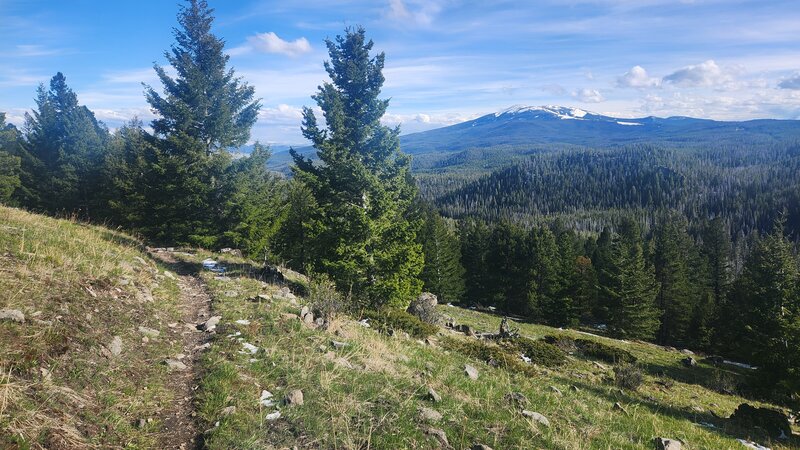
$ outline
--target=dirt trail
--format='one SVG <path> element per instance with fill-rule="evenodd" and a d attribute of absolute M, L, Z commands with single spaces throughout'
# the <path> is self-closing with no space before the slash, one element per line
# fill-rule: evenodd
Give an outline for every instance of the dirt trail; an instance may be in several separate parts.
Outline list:
<path fill-rule="evenodd" d="M 197 266 L 179 261 L 170 252 L 151 252 L 151 256 L 167 265 L 177 275 L 182 299 L 182 321 L 175 328 L 183 341 L 181 362 L 187 366 L 185 370 L 175 371 L 171 374 L 168 389 L 176 394 L 174 402 L 164 410 L 162 417 L 163 423 L 161 449 L 194 450 L 202 445 L 200 438 L 202 430 L 198 430 L 195 415 L 194 394 L 200 378 L 199 360 L 202 352 L 200 348 L 209 338 L 208 334 L 195 330 L 194 326 L 209 319 L 211 299 L 203 282 L 197 275 Z"/>

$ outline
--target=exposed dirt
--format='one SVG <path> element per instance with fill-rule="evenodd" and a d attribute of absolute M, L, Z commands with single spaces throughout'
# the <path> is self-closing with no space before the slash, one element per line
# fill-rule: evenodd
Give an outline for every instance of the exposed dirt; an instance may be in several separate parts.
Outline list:
<path fill-rule="evenodd" d="M 178 261 L 170 252 L 150 252 L 154 258 L 166 264 L 177 276 L 182 298 L 182 322 L 173 327 L 183 341 L 183 348 L 181 362 L 186 365 L 186 370 L 175 370 L 171 376 L 168 389 L 176 394 L 173 403 L 164 409 L 161 419 L 163 423 L 161 449 L 171 449 L 191 450 L 201 447 L 201 432 L 198 428 L 195 418 L 194 394 L 200 378 L 199 361 L 202 351 L 198 348 L 208 341 L 209 335 L 193 328 L 198 324 L 205 322 L 210 316 L 211 299 L 202 280 L 197 275 L 198 266 Z"/>

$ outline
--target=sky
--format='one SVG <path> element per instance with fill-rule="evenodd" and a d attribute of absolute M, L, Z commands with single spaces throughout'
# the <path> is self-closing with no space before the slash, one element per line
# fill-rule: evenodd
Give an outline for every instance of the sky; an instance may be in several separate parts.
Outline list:
<path fill-rule="evenodd" d="M 687 116 L 726 120 L 765 118 L 800 119 L 800 1 L 796 0 L 368 0 L 364 1 L 208 0 L 215 12 L 214 33 L 225 40 L 232 68 L 254 88 L 263 105 L 251 139 L 274 144 L 304 144 L 300 129 L 301 107 L 314 105 L 310 97 L 327 77 L 322 64 L 327 56 L 324 40 L 343 33 L 345 27 L 363 25 L 378 51 L 386 52 L 384 96 L 392 100 L 383 122 L 390 125 L 400 124 L 404 134 L 458 123 L 514 105 L 563 105 L 618 117 Z M 0 112 L 6 112 L 9 121 L 22 126 L 25 112 L 34 107 L 35 88 L 61 70 L 83 103 L 113 130 L 134 116 L 149 122 L 154 118 L 144 99 L 142 83 L 159 86 L 152 64 L 167 64 L 163 53 L 171 47 L 179 1 L 163 0 L 114 1 L 78 0 L 0 0 Z"/>

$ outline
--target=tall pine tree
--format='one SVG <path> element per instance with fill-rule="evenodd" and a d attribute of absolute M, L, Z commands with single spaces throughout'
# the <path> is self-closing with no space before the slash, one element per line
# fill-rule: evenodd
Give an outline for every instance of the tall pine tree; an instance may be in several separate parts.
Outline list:
<path fill-rule="evenodd" d="M 661 324 L 658 334 L 658 343 L 686 346 L 693 313 L 693 298 L 689 278 L 689 255 L 691 243 L 687 233 L 685 219 L 675 214 L 668 214 L 655 229 L 655 240 L 654 263 L 656 279 L 658 285 L 657 304 L 661 314 Z"/>
<path fill-rule="evenodd" d="M 420 274 L 424 289 L 437 295 L 441 303 L 461 302 L 465 292 L 464 277 L 465 270 L 461 263 L 461 251 L 458 239 L 451 227 L 435 210 L 428 208 L 423 211 L 423 225 L 418 235 L 419 241 L 422 245 L 425 263 Z"/>
<path fill-rule="evenodd" d="M 20 140 L 19 133 L 13 125 L 7 125 L 5 122 L 5 113 L 0 113 L 0 204 L 11 204 L 12 197 L 21 185 L 20 178 L 21 167 L 20 162 L 20 158 L 17 154 L 20 147 Z"/>
<path fill-rule="evenodd" d="M 413 297 L 419 293 L 422 284 L 418 277 L 423 261 L 421 246 L 415 241 L 420 220 L 409 216 L 416 189 L 410 174 L 410 158 L 402 153 L 399 146 L 399 128 L 389 128 L 380 124 L 389 102 L 379 97 L 383 83 L 384 54 L 370 55 L 374 42 L 366 40 L 364 29 L 347 29 L 345 35 L 326 42 L 331 60 L 324 64 L 331 81 L 323 84 L 313 98 L 324 114 L 326 129 L 321 126 L 311 108 L 304 108 L 303 135 L 313 143 L 322 164 L 316 164 L 293 151 L 295 176 L 311 190 L 321 212 L 316 218 L 322 230 L 316 239 L 315 270 L 331 275 L 339 287 L 372 307 L 389 306 L 405 308 Z"/>

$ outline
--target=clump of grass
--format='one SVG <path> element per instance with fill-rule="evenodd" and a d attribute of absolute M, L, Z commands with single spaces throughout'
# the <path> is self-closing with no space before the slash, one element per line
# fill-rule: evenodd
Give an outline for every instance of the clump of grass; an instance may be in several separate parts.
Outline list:
<path fill-rule="evenodd" d="M 501 341 L 501 345 L 506 348 L 522 354 L 531 359 L 532 363 L 549 367 L 555 367 L 565 364 L 565 353 L 558 347 L 543 341 L 534 340 L 524 337 L 516 337 Z"/>
<path fill-rule="evenodd" d="M 416 338 L 423 339 L 437 333 L 439 330 L 438 326 L 423 322 L 418 318 L 405 311 L 387 308 L 379 311 L 366 311 L 361 314 L 362 319 L 368 319 L 371 326 L 380 332 L 387 333 L 392 332 L 403 331 Z"/>
<path fill-rule="evenodd" d="M 614 367 L 614 381 L 617 386 L 628 390 L 637 391 L 643 382 L 644 377 L 642 372 L 635 364 L 624 363 Z"/>

